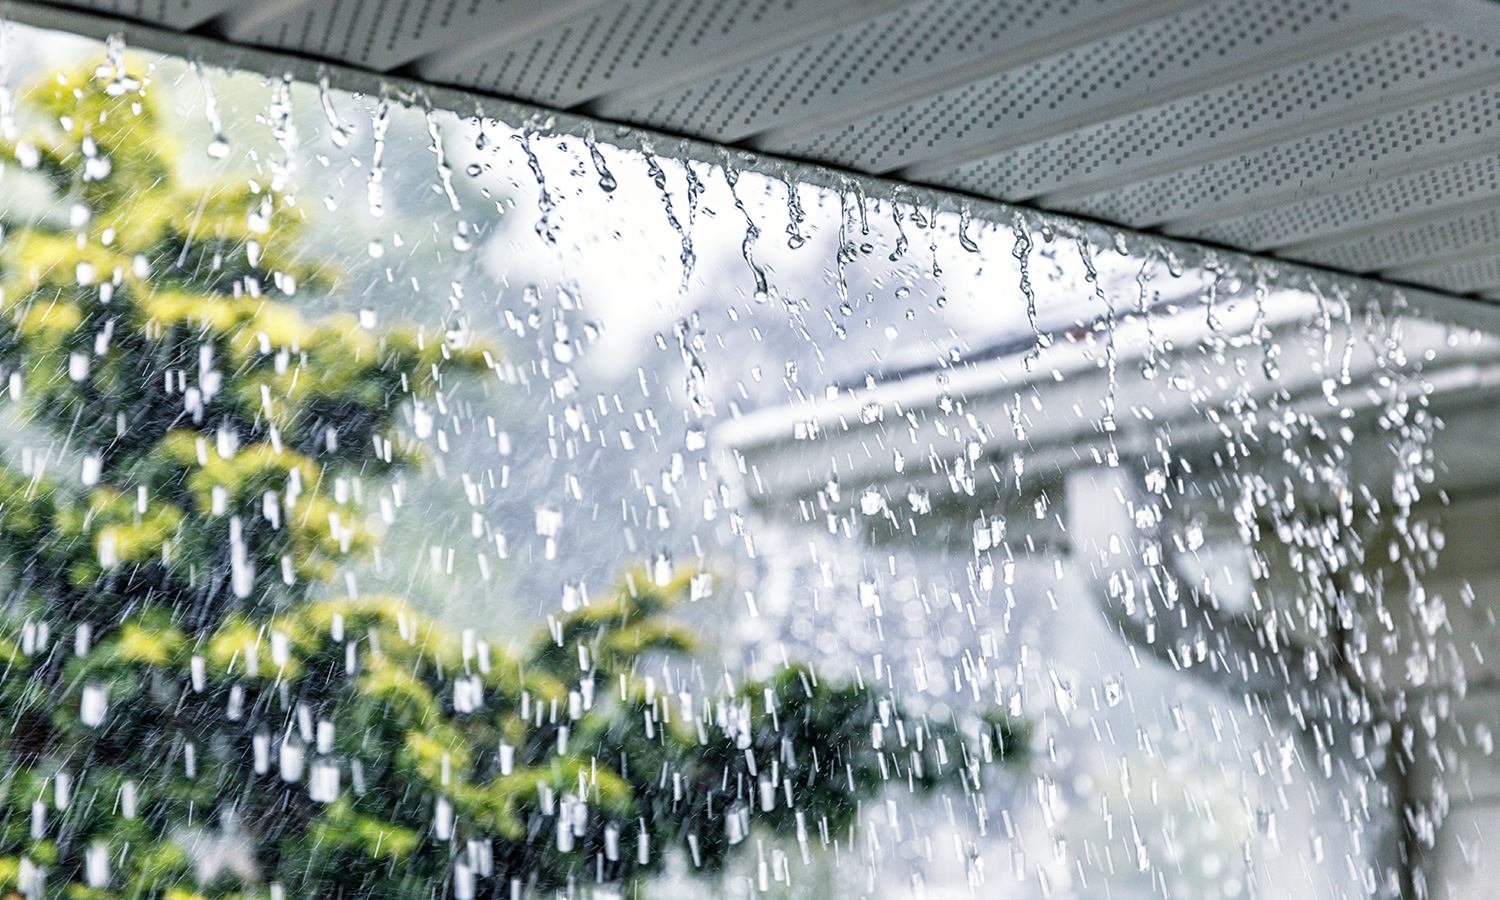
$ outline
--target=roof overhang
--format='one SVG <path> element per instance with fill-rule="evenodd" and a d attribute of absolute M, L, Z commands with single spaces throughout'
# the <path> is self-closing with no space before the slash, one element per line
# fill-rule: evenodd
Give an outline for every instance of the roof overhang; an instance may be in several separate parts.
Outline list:
<path fill-rule="evenodd" d="M 133 43 L 269 69 L 331 65 L 346 83 L 380 75 L 627 123 L 708 142 L 993 199 L 1461 295 L 1500 299 L 1500 16 L 1500 5 L 1486 0 L 1029 0 L 720 0 L 444 0 L 425 4 L 307 0 L 74 0 L 66 4 L 11 2 L 0 9 L 7 18 L 94 34 L 124 29 Z M 233 48 L 259 48 L 236 58 Z"/>

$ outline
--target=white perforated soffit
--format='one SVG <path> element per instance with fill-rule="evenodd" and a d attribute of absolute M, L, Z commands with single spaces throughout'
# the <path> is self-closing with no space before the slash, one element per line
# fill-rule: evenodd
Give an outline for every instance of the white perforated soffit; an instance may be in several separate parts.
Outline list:
<path fill-rule="evenodd" d="M 69 0 L 68 6 L 165 28 L 590 115 L 781 155 L 1462 294 L 1500 298 L 1500 4 L 1489 0 L 573 0 Z"/>

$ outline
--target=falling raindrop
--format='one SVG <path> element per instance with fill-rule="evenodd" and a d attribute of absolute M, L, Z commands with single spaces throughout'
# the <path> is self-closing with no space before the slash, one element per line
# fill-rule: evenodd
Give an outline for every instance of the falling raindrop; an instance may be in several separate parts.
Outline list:
<path fill-rule="evenodd" d="M 110 79 L 105 87 L 106 94 L 111 97 L 118 97 L 139 92 L 142 87 L 140 80 L 130 75 L 125 57 L 126 48 L 124 38 L 118 33 L 109 36 L 105 41 L 106 55 L 106 64 L 96 70 L 96 77 Z"/>
<path fill-rule="evenodd" d="M 643 145 L 642 153 L 646 163 L 649 176 L 661 196 L 665 215 L 669 225 L 678 235 L 681 245 L 680 259 L 682 270 L 680 290 L 686 293 L 696 260 L 689 229 L 682 224 L 675 212 L 671 192 L 668 186 L 666 174 L 654 152 L 649 145 Z M 690 195 L 694 178 L 689 171 Z M 696 201 L 696 197 L 690 197 L 690 205 Z"/>
<path fill-rule="evenodd" d="M 1092 246 L 1088 235 L 1080 233 L 1074 239 L 1085 274 L 1085 279 L 1092 287 L 1094 295 L 1105 307 L 1105 345 L 1107 376 L 1107 386 L 1101 425 L 1109 433 L 1115 430 L 1115 404 L 1116 400 L 1118 351 L 1116 343 L 1116 313 L 1114 303 L 1105 290 L 1095 263 Z"/>
<path fill-rule="evenodd" d="M 846 178 L 843 185 L 844 189 L 838 192 L 839 205 L 838 244 L 835 255 L 835 284 L 836 294 L 841 303 L 841 310 L 848 316 L 848 290 L 847 269 L 851 256 L 851 244 L 848 232 L 848 222 L 849 182 Z M 840 330 L 843 326 L 837 326 Z"/>
<path fill-rule="evenodd" d="M 439 182 L 452 210 L 458 212 L 462 207 L 452 185 L 452 168 L 448 165 L 446 151 L 436 117 L 432 109 L 428 108 L 425 112 L 425 119 L 430 142 L 430 148 L 436 158 L 436 168 L 439 178 Z"/>
<path fill-rule="evenodd" d="M 589 127 L 584 134 L 584 142 L 597 174 L 599 188 L 606 193 L 611 193 L 618 188 L 618 181 L 608 167 L 607 162 L 598 145 L 593 128 Z"/>
<path fill-rule="evenodd" d="M 958 239 L 961 246 L 966 252 L 979 254 L 980 250 L 978 245 L 968 233 L 971 222 L 971 215 L 969 203 L 960 204 L 959 214 Z"/>
<path fill-rule="evenodd" d="M 330 130 L 329 137 L 334 146 L 341 149 L 348 145 L 350 134 L 349 130 L 341 121 L 336 110 L 329 85 L 329 78 L 325 75 L 319 78 L 318 85 L 320 104 Z"/>
<path fill-rule="evenodd" d="M 190 65 L 197 76 L 204 95 L 204 113 L 213 135 L 207 149 L 208 156 L 215 159 L 223 159 L 229 154 L 231 146 L 224 134 L 217 98 L 207 73 L 200 62 L 195 61 Z"/>
<path fill-rule="evenodd" d="M 1136 276 L 1138 296 L 1138 313 L 1145 328 L 1145 345 L 1140 368 L 1143 377 L 1149 381 L 1157 377 L 1159 370 L 1158 358 L 1159 346 L 1153 319 L 1153 304 L 1149 283 L 1151 268 L 1158 259 L 1157 249 L 1153 246 L 1145 255 Z"/>
<path fill-rule="evenodd" d="M 555 244 L 557 239 L 556 230 L 550 220 L 555 207 L 555 202 L 548 188 L 542 166 L 531 144 L 532 135 L 531 131 L 523 131 L 512 136 L 522 149 L 538 187 L 537 206 L 539 215 L 535 227 L 536 233 L 548 244 Z"/>
<path fill-rule="evenodd" d="M 721 162 L 721 168 L 735 206 L 745 221 L 745 230 L 741 245 L 741 255 L 754 276 L 755 286 L 754 298 L 761 301 L 767 296 L 769 289 L 766 272 L 755 260 L 753 254 L 753 247 L 761 232 L 754 219 L 747 209 L 737 190 L 740 176 L 726 150 Z"/>
<path fill-rule="evenodd" d="M 1253 340 L 1263 348 L 1262 370 L 1267 380 L 1274 381 L 1279 377 L 1280 372 L 1278 362 L 1280 348 L 1266 321 L 1266 304 L 1269 294 L 1269 283 L 1278 273 L 1264 265 L 1255 265 L 1254 270 L 1254 297 L 1256 312 L 1251 328 Z"/>
<path fill-rule="evenodd" d="M 80 707 L 80 720 L 87 726 L 91 728 L 98 728 L 104 723 L 108 710 L 108 689 L 102 684 L 88 684 L 83 688 Z"/>
<path fill-rule="evenodd" d="M 887 258 L 892 262 L 899 262 L 904 256 L 909 244 L 903 225 L 903 216 L 901 210 L 901 195 L 899 188 L 894 191 L 890 200 L 890 205 L 893 225 L 896 231 L 896 237 L 893 249 Z"/>
<path fill-rule="evenodd" d="M 940 278 L 942 274 L 942 269 L 939 263 L 937 239 L 938 223 L 938 212 L 935 206 L 926 213 L 925 226 L 928 233 L 929 249 L 931 257 L 931 272 L 934 279 Z"/>
<path fill-rule="evenodd" d="M 377 219 L 383 217 L 385 210 L 385 170 L 386 138 L 390 123 L 390 104 L 388 99 L 382 95 L 377 105 L 372 120 L 371 136 L 373 145 L 371 166 L 367 179 L 367 201 L 370 214 Z"/>
<path fill-rule="evenodd" d="M 1012 252 L 1019 265 L 1019 287 L 1025 299 L 1028 322 L 1034 339 L 1033 347 L 1029 350 L 1024 358 L 1027 369 L 1031 370 L 1035 365 L 1041 351 L 1050 346 L 1051 336 L 1043 333 L 1039 326 L 1036 297 L 1029 275 L 1029 260 L 1033 245 L 1029 226 L 1024 216 L 1017 211 L 1012 220 L 1012 227 L 1015 234 L 1015 241 Z"/>
<path fill-rule="evenodd" d="M 1123 686 L 1121 682 L 1117 677 L 1109 676 L 1103 681 L 1104 691 L 1104 696 L 1107 706 L 1112 708 L 1117 706 L 1122 702 L 1124 694 Z"/>
<path fill-rule="evenodd" d="M 460 252 L 465 252 L 473 248 L 473 244 L 472 237 L 468 223 L 463 221 L 458 222 L 453 235 L 451 236 L 450 243 L 454 250 Z"/>
<path fill-rule="evenodd" d="M 683 165 L 684 176 L 687 184 L 687 219 L 685 228 L 688 233 L 692 233 L 699 209 L 702 196 L 706 189 L 691 160 L 684 160 Z"/>
<path fill-rule="evenodd" d="M 292 76 L 288 72 L 273 83 L 272 93 L 268 111 L 273 138 L 281 152 L 273 157 L 271 164 L 272 175 L 271 186 L 272 191 L 287 194 L 287 202 L 292 203 L 292 168 L 295 162 L 294 155 L 300 139 L 296 125 L 293 105 Z M 265 233 L 258 228 L 257 233 Z"/>
<path fill-rule="evenodd" d="M 1217 335 L 1221 330 L 1222 326 L 1219 318 L 1218 297 L 1226 270 L 1215 252 L 1210 251 L 1204 254 L 1201 265 L 1212 276 L 1205 294 L 1205 323 L 1211 333 Z"/>
<path fill-rule="evenodd" d="M 788 173 L 784 173 L 782 179 L 787 195 L 787 208 L 788 224 L 786 230 L 788 237 L 787 243 L 788 247 L 795 250 L 800 248 L 807 242 L 807 238 L 802 231 L 802 227 L 807 218 L 798 194 L 799 188 L 798 182 Z"/>
<path fill-rule="evenodd" d="M 104 888 L 109 884 L 111 871 L 110 862 L 110 850 L 109 845 L 101 841 L 93 841 L 85 852 L 85 881 L 90 888 Z"/>

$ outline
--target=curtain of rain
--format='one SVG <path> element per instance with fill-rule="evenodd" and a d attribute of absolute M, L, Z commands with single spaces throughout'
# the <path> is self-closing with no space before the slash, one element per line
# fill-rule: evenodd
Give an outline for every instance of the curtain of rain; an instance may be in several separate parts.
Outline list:
<path fill-rule="evenodd" d="M 1367 282 L 456 94 L 242 55 L 247 72 L 216 67 L 212 50 L 157 39 L 154 52 L 14 22 L 3 25 L 0 380 L 7 385 L 0 522 L 4 575 L 0 895 L 31 897 L 556 896 L 1444 896 L 1470 883 L 1481 795 L 1494 771 L 1487 699 L 1484 524 L 1500 510 L 1488 399 L 1500 384 L 1500 340 L 1461 304 Z"/>

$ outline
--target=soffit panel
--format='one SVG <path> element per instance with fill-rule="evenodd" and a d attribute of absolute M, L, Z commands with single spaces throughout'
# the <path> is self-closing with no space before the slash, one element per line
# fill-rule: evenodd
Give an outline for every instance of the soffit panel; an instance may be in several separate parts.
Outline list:
<path fill-rule="evenodd" d="M 74 0 L 70 3 L 13 3 L 12 8 L 68 6 L 149 25 L 602 117 L 723 143 L 1092 218 L 1112 223 L 1485 298 L 1500 287 L 1500 3 L 1487 0 L 460 0 Z"/>

